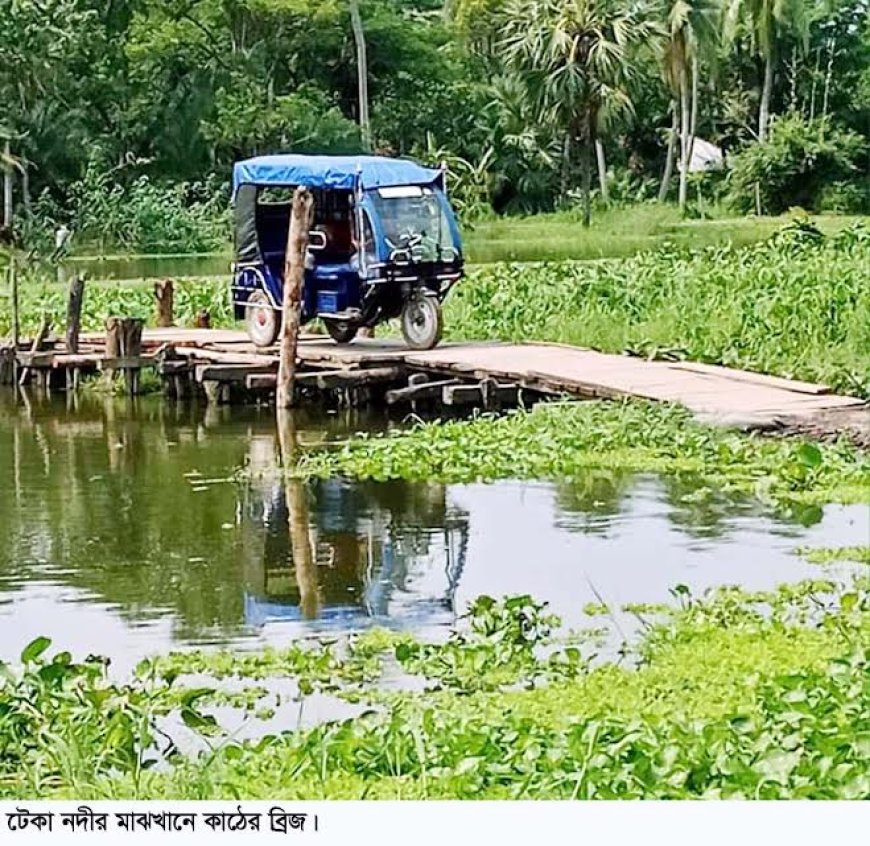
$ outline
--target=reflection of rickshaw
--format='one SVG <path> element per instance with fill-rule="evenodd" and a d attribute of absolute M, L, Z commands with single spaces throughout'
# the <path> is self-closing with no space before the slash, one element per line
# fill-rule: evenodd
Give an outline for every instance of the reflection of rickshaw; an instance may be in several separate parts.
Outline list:
<path fill-rule="evenodd" d="M 273 344 L 279 331 L 285 254 L 291 205 L 289 190 L 303 185 L 314 193 L 314 221 L 310 236 L 302 308 L 302 322 L 320 317 L 332 338 L 341 344 L 351 341 L 359 329 L 399 316 L 404 340 L 415 349 L 429 349 L 439 342 L 442 327 L 441 302 L 464 270 L 459 231 L 444 191 L 444 171 L 425 168 L 411 161 L 371 156 L 326 156 L 272 155 L 239 162 L 234 166 L 233 183 L 236 251 L 233 278 L 233 301 L 237 319 L 245 318 L 250 337 L 259 347 Z"/>
<path fill-rule="evenodd" d="M 317 567 L 316 581 L 318 626 L 365 625 L 371 618 L 430 624 L 451 616 L 454 596 L 464 567 L 468 536 L 467 514 L 448 507 L 442 486 L 411 486 L 404 482 L 356 483 L 338 478 L 313 482 L 308 499 L 312 546 Z M 251 552 L 246 579 L 245 616 L 248 623 L 256 626 L 268 621 L 305 619 L 305 592 L 312 593 L 312 586 L 301 582 L 288 530 L 289 513 L 283 483 L 247 488 L 243 501 L 244 525 L 251 534 L 245 540 L 246 551 Z"/>

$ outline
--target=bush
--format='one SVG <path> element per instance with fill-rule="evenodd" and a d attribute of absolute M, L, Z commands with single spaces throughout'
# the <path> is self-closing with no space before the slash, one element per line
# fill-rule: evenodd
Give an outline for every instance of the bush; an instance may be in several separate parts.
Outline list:
<path fill-rule="evenodd" d="M 42 252 L 50 252 L 53 247 L 53 232 L 58 223 L 65 222 L 74 233 L 74 248 L 116 249 L 142 253 L 181 253 L 209 251 L 222 248 L 229 240 L 229 204 L 225 187 L 212 181 L 166 184 L 152 180 L 148 175 L 142 174 L 127 180 L 120 178 L 116 168 L 108 170 L 94 158 L 89 164 L 83 177 L 70 184 L 65 201 L 58 202 L 46 192 L 39 197 L 28 217 L 22 217 L 18 227 L 23 243 Z"/>
<path fill-rule="evenodd" d="M 863 152 L 864 140 L 859 134 L 833 127 L 826 117 L 809 121 L 794 112 L 774 121 L 768 141 L 749 146 L 732 158 L 730 177 L 732 203 L 743 212 L 755 209 L 756 189 L 760 192 L 761 207 L 765 214 L 779 214 L 794 206 L 814 211 L 822 210 L 826 188 L 831 191 L 834 184 L 847 184 L 858 173 L 856 164 Z M 849 195 L 854 200 L 861 192 L 857 190 Z M 842 186 L 838 190 L 841 197 L 845 196 Z"/>
<path fill-rule="evenodd" d="M 820 200 L 820 209 L 824 211 L 844 214 L 870 212 L 870 178 L 865 178 L 861 181 L 849 182 L 839 181 L 826 186 L 822 190 Z"/>

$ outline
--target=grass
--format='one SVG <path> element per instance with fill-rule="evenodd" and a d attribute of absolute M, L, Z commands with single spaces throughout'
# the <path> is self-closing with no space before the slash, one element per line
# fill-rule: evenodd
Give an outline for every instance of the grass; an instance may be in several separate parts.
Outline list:
<path fill-rule="evenodd" d="M 506 478 L 563 479 L 597 468 L 693 477 L 702 489 L 697 496 L 752 495 L 771 502 L 809 505 L 832 501 L 870 503 L 870 457 L 845 443 L 816 445 L 792 439 L 773 439 L 710 428 L 693 421 L 689 413 L 680 408 L 637 401 L 594 401 L 538 405 L 530 412 L 519 411 L 501 417 L 483 416 L 470 421 L 431 422 L 386 435 L 356 438 L 333 450 L 305 454 L 296 472 L 319 476 L 339 474 L 360 478 L 385 479 L 396 478 L 458 482 Z"/>
<path fill-rule="evenodd" d="M 497 602 L 483 596 L 448 640 L 432 644 L 376 631 L 332 646 L 291 647 L 283 654 L 186 653 L 144 663 L 125 686 L 110 685 L 93 669 L 71 664 L 68 657 L 47 657 L 46 642 L 34 642 L 23 670 L 9 670 L 0 689 L 5 756 L 0 764 L 0 793 L 3 797 L 228 799 L 447 798 L 467 799 L 530 798 L 870 798 L 866 761 L 870 748 L 870 593 L 865 579 L 848 582 L 812 581 L 756 595 L 733 588 L 714 590 L 702 597 L 681 596 L 681 603 L 651 623 L 631 662 L 595 661 L 578 636 L 564 638 L 546 608 L 523 596 Z M 313 693 L 327 691 L 370 705 L 367 714 L 236 743 L 204 708 L 219 680 L 257 678 L 264 668 L 276 678 L 295 678 L 294 712 Z M 209 738 L 206 753 L 173 756 L 171 768 L 147 769 L 139 761 L 155 738 L 151 722 L 174 714 L 189 730 Z M 384 671 L 395 679 L 397 670 L 419 680 L 415 691 L 377 688 Z M 239 701 L 250 711 L 256 699 L 277 695 L 249 688 Z M 196 687 L 185 687 L 183 673 L 196 673 Z M 91 758 L 80 753 L 90 743 Z"/>

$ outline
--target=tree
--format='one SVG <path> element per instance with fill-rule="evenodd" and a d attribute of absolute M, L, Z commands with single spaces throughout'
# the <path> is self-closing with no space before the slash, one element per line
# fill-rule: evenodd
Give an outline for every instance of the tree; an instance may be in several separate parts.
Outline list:
<path fill-rule="evenodd" d="M 802 41 L 806 42 L 813 14 L 819 11 L 819 4 L 813 4 L 803 0 L 729 0 L 727 30 L 732 35 L 736 32 L 741 19 L 750 32 L 755 51 L 763 63 L 763 77 L 758 116 L 758 140 L 763 143 L 767 138 L 770 120 L 771 98 L 773 89 L 779 42 L 787 32 L 797 35 Z"/>
<path fill-rule="evenodd" d="M 591 189 L 592 157 L 600 129 L 631 112 L 630 84 L 634 73 L 633 54 L 647 43 L 657 27 L 648 9 L 638 4 L 628 5 L 612 0 L 514 0 L 506 5 L 499 49 L 507 66 L 523 81 L 524 89 L 538 120 L 555 124 L 563 135 L 566 166 L 572 162 L 575 149 L 579 147 L 583 201 L 583 224 L 588 227 L 591 217 Z"/>
<path fill-rule="evenodd" d="M 682 211 L 686 204 L 689 167 L 691 160 L 697 121 L 698 105 L 699 55 L 704 52 L 713 53 L 718 46 L 719 32 L 717 24 L 722 17 L 718 0 L 666 0 L 664 11 L 666 35 L 663 57 L 663 75 L 674 97 L 672 101 L 672 126 L 660 199 L 666 198 L 675 149 L 675 135 L 678 128 L 680 139 L 680 155 L 679 206 Z"/>

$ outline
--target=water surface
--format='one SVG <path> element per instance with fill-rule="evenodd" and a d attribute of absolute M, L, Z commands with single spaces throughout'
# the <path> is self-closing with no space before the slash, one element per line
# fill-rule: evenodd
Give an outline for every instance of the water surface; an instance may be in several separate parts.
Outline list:
<path fill-rule="evenodd" d="M 681 582 L 696 592 L 718 584 L 741 584 L 758 590 L 820 573 L 792 553 L 795 547 L 865 544 L 870 533 L 870 508 L 830 506 L 788 520 L 751 501 L 701 496 L 690 485 L 659 477 L 593 473 L 572 481 L 454 485 L 333 479 L 287 485 L 273 474 L 280 453 L 270 409 L 211 409 L 153 399 L 107 401 L 82 397 L 69 409 L 63 401 L 22 404 L 5 393 L 0 402 L 0 659 L 13 659 L 28 640 L 42 633 L 76 654 L 102 653 L 127 667 L 141 656 L 179 646 L 216 643 L 248 646 L 380 624 L 418 629 L 449 624 L 475 596 L 527 593 L 546 601 L 572 626 L 588 623 L 583 606 L 602 599 L 611 604 L 668 601 L 670 588 Z M 300 444 L 340 440 L 356 431 L 387 426 L 384 418 L 309 414 L 295 419 Z M 288 530 L 292 507 L 312 553 Z"/>

